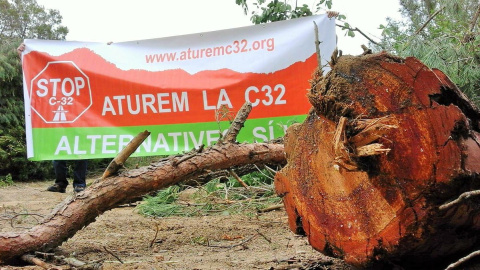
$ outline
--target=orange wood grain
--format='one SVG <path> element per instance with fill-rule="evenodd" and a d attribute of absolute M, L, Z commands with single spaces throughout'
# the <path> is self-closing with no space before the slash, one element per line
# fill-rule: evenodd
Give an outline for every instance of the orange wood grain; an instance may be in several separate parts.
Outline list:
<path fill-rule="evenodd" d="M 472 248 L 477 240 L 480 212 L 478 207 L 459 205 L 445 211 L 439 211 L 438 206 L 456 198 L 465 191 L 479 188 L 480 156 L 478 119 L 480 115 L 476 108 L 444 74 L 437 70 L 432 70 L 414 58 L 403 59 L 383 53 L 363 56 L 341 56 L 330 72 L 323 77 L 316 75 L 311 82 L 312 88 L 308 96 L 313 109 L 306 120 L 289 128 L 285 140 L 285 148 L 288 164 L 275 177 L 276 190 L 283 198 L 289 218 L 289 226 L 294 232 L 306 234 L 311 245 L 319 251 L 345 259 L 349 263 L 359 266 L 367 266 L 386 259 L 408 265 L 442 261 L 449 256 L 455 256 Z M 356 119 L 369 119 L 389 117 L 389 124 L 399 127 L 380 133 L 377 142 L 392 150 L 385 154 L 368 157 L 351 157 L 358 169 L 351 171 L 336 165 L 335 141 L 334 134 L 340 117 L 348 117 L 347 140 L 356 135 L 355 127 Z M 471 235 L 467 242 L 464 238 L 467 234 Z"/>

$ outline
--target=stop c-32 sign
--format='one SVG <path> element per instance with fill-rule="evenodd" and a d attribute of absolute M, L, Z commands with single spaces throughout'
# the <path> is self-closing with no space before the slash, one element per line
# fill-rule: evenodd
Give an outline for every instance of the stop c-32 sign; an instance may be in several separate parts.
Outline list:
<path fill-rule="evenodd" d="M 73 61 L 54 61 L 48 63 L 42 71 L 31 80 L 30 95 L 31 107 L 42 119 L 45 123 L 72 123 L 88 110 L 92 104 L 92 97 L 89 78 Z"/>

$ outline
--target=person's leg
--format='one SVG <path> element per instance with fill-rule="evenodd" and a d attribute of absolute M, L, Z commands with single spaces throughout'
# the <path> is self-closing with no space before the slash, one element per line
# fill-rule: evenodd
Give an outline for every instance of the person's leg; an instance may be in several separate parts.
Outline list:
<path fill-rule="evenodd" d="M 65 190 L 68 185 L 67 176 L 68 170 L 67 166 L 66 161 L 62 160 L 55 160 L 54 159 L 53 164 L 55 175 L 55 184 L 46 189 L 49 191 L 56 192 L 65 192 Z"/>
<path fill-rule="evenodd" d="M 83 190 L 86 186 L 86 180 L 87 164 L 87 160 L 75 160 L 74 163 L 74 174 L 73 179 L 74 179 L 73 183 L 74 189 L 77 192 Z"/>

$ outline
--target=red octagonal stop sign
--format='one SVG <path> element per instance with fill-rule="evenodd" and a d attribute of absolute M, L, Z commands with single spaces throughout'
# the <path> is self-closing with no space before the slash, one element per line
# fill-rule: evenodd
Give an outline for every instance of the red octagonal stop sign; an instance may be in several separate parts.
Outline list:
<path fill-rule="evenodd" d="M 31 104 L 31 108 L 47 123 L 71 123 L 77 120 L 83 113 L 87 111 L 92 104 L 92 98 L 89 79 L 83 71 L 71 61 L 56 61 L 48 63 L 42 71 L 31 80 L 30 94 Z"/>

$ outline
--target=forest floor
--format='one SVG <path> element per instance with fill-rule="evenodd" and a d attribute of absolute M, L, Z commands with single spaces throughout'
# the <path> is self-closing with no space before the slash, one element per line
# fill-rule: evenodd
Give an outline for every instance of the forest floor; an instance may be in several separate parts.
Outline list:
<path fill-rule="evenodd" d="M 96 262 L 105 269 L 265 269 L 354 269 L 339 260 L 328 257 L 312 249 L 306 237 L 295 235 L 288 228 L 286 212 L 282 209 L 255 215 L 236 214 L 232 215 L 215 215 L 188 217 L 151 218 L 140 215 L 134 205 L 124 205 L 100 215 L 96 221 L 79 231 L 51 253 L 58 257 L 73 258 L 88 263 Z M 67 193 L 52 193 L 45 190 L 52 182 L 33 182 L 31 183 L 16 183 L 11 186 L 0 188 L 0 232 L 20 232 L 32 227 L 68 196 L 73 192 L 71 185 L 67 189 Z M 0 270 L 25 269 L 43 269 L 37 266 L 22 266 L 0 265 Z M 49 261 L 63 269 L 72 269 L 60 261 L 55 262 Z"/>

